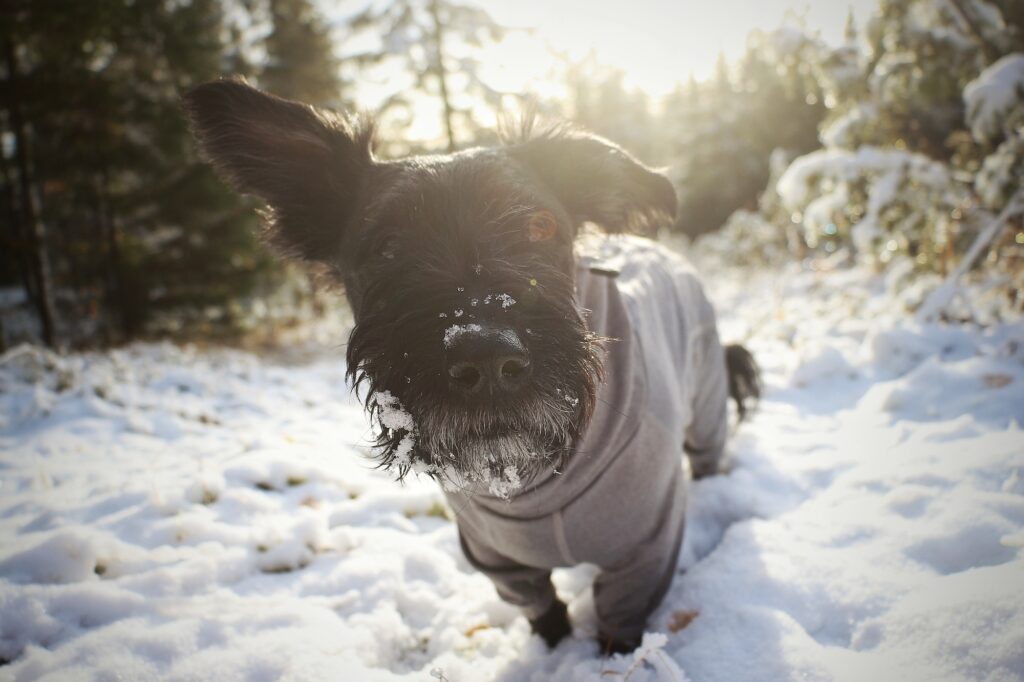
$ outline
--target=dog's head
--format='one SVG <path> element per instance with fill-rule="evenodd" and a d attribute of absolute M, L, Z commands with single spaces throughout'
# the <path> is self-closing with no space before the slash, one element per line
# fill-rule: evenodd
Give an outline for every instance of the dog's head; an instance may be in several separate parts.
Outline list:
<path fill-rule="evenodd" d="M 356 318 L 347 353 L 349 373 L 365 388 L 366 404 L 381 425 L 377 451 L 383 464 L 396 466 L 400 476 L 412 468 L 440 476 L 455 485 L 485 480 L 496 494 L 506 494 L 543 462 L 564 456 L 586 425 L 594 406 L 601 369 L 600 341 L 589 333 L 574 298 L 574 239 L 584 221 L 612 230 L 628 229 L 675 210 L 675 194 L 669 182 L 608 141 L 564 127 L 531 130 L 529 124 L 503 147 L 385 161 L 374 158 L 370 123 L 267 95 L 239 81 L 218 81 L 193 89 L 184 99 L 194 132 L 206 155 L 239 191 L 261 197 L 267 204 L 266 237 L 283 255 L 328 266 L 343 284 Z"/>

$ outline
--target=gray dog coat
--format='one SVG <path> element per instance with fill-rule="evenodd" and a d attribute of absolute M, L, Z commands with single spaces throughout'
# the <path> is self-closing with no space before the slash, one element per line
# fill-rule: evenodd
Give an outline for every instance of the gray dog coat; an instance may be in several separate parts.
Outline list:
<path fill-rule="evenodd" d="M 679 255 L 648 240 L 615 235 L 596 243 L 599 254 L 579 257 L 576 275 L 577 298 L 591 332 L 609 338 L 605 359 L 605 374 L 592 420 L 561 471 L 549 465 L 507 500 L 488 493 L 485 486 L 445 491 L 456 518 L 463 551 L 470 563 L 493 581 L 500 596 L 533 619 L 545 613 L 556 597 L 550 578 L 550 569 L 588 562 L 601 568 L 592 588 L 601 634 L 621 639 L 640 638 L 648 617 L 664 596 L 674 575 L 684 530 L 687 479 L 681 454 L 686 451 L 694 471 L 713 472 L 724 448 L 727 432 L 727 376 L 723 351 L 717 335 L 714 312 L 691 265 Z"/>

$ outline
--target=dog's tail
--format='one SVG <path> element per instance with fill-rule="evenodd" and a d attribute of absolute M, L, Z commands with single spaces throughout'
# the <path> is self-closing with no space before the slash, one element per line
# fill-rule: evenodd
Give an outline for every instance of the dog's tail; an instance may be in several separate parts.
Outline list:
<path fill-rule="evenodd" d="M 760 370 L 753 356 L 744 346 L 737 344 L 730 344 L 725 346 L 724 351 L 727 370 L 729 395 L 736 403 L 740 421 L 744 420 L 748 412 L 748 399 L 755 405 L 761 395 L 762 386 Z"/>

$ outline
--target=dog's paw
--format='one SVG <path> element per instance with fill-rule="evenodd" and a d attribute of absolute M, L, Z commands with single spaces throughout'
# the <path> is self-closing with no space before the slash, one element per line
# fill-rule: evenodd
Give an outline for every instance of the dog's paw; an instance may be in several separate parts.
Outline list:
<path fill-rule="evenodd" d="M 640 640 L 627 638 L 616 638 L 601 634 L 597 636 L 597 641 L 600 647 L 602 655 L 607 657 L 616 654 L 626 654 L 635 651 L 640 645 Z"/>
<path fill-rule="evenodd" d="M 571 633 L 571 629 L 566 604 L 556 598 L 551 606 L 542 616 L 530 620 L 532 631 L 541 636 L 549 647 L 553 649 L 561 640 Z"/>

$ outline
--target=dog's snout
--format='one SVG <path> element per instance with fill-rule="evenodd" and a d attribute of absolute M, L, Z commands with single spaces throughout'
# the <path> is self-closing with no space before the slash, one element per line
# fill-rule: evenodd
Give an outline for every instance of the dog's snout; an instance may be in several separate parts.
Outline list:
<path fill-rule="evenodd" d="M 458 390 L 467 393 L 475 393 L 489 389 L 495 392 L 510 392 L 522 385 L 530 374 L 531 365 L 528 351 L 514 331 L 510 329 L 492 329 L 484 328 L 472 333 L 460 335 L 456 342 L 447 350 L 446 367 L 451 385 Z"/>

